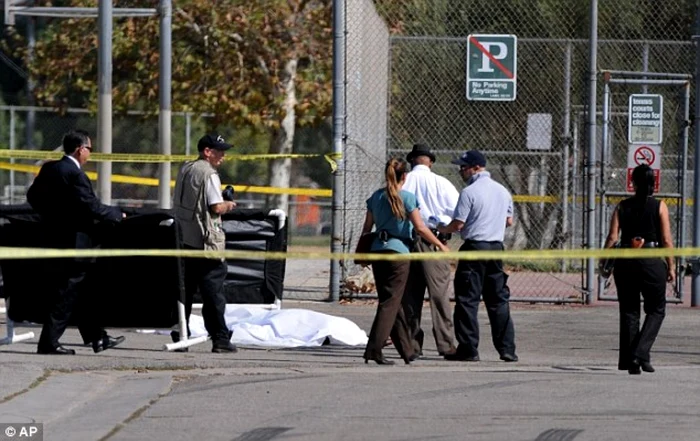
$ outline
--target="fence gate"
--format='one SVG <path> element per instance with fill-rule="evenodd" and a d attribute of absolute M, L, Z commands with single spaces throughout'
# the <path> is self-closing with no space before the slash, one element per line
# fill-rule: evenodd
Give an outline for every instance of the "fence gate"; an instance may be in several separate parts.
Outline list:
<path fill-rule="evenodd" d="M 690 87 L 691 74 L 681 74 L 614 71 L 603 71 L 604 94 L 601 132 L 598 201 L 598 246 L 603 247 L 608 232 L 611 215 L 619 202 L 633 194 L 631 186 L 631 170 L 638 165 L 646 164 L 656 171 L 659 186 L 654 195 L 664 200 L 668 206 L 674 244 L 678 247 L 689 245 L 687 227 L 692 224 L 687 217 L 692 214 L 687 209 L 689 190 L 687 173 L 689 137 Z M 681 303 L 684 291 L 690 287 L 683 287 L 685 258 L 677 256 L 676 263 L 679 273 L 674 284 L 667 286 L 667 302 Z M 598 300 L 617 300 L 616 287 L 611 277 L 606 279 L 598 275 Z"/>

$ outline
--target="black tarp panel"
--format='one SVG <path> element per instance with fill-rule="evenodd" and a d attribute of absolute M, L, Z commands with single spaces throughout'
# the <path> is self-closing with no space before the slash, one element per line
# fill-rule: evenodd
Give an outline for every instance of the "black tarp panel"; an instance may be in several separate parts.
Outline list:
<path fill-rule="evenodd" d="M 169 327 L 177 323 L 176 300 L 182 295 L 183 279 L 181 259 L 172 257 L 115 257 L 96 260 L 87 282 L 89 292 L 98 297 L 98 313 L 102 314 L 106 327 Z M 11 298 L 10 318 L 16 321 L 42 322 L 51 301 L 48 297 L 52 291 L 50 285 L 56 266 L 56 259 L 9 259 L 0 262 L 4 280 L 4 294 Z M 123 209 L 129 216 L 122 223 L 109 225 L 99 232 L 103 249 L 176 249 L 180 247 L 179 232 L 170 210 Z M 228 272 L 224 287 L 227 303 L 243 303 L 270 304 L 282 298 L 285 267 L 285 260 L 232 260 L 227 261 Z M 280 218 L 270 215 L 268 211 L 237 209 L 223 216 L 227 242 L 225 248 L 233 250 L 270 251 L 287 251 L 287 226 L 280 227 Z M 0 207 L 0 246 L 19 247 L 43 247 L 48 241 L 35 214 L 29 205 Z M 201 302 L 201 298 L 195 297 L 195 302 Z"/>
<path fill-rule="evenodd" d="M 105 327 L 169 327 L 177 323 L 176 301 L 181 294 L 181 278 L 180 259 L 172 257 L 116 257 L 99 259 L 93 264 L 85 283 L 88 295 L 95 296 L 96 314 L 100 314 Z M 4 289 L 7 296 L 11 298 L 9 315 L 12 320 L 42 323 L 52 300 L 51 284 L 54 279 L 57 259 L 20 259 L 0 261 L 4 278 Z M 137 249 L 177 249 L 179 245 L 176 226 L 169 214 L 161 213 L 134 215 L 100 233 L 102 248 Z M 34 214 L 8 214 L 0 208 L 0 246 L 42 247 L 46 241 L 41 225 Z"/>
<path fill-rule="evenodd" d="M 257 260 L 228 259 L 227 264 L 227 275 L 224 285 L 224 293 L 228 303 L 245 304 L 269 304 L 274 303 L 276 299 L 282 299 L 285 270 L 285 260 Z M 285 252 L 287 248 L 287 224 L 281 225 L 282 221 L 278 216 L 270 215 L 269 211 L 238 209 L 223 215 L 223 227 L 226 233 L 226 249 L 242 251 L 276 251 Z"/>

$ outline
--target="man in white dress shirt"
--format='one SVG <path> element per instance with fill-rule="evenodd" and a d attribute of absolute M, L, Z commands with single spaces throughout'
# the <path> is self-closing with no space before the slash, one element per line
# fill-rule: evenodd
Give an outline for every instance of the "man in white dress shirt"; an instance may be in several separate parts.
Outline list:
<path fill-rule="evenodd" d="M 412 261 L 409 278 L 403 300 L 403 305 L 416 353 L 421 354 L 424 336 L 420 323 L 425 291 L 427 287 L 431 309 L 434 336 L 439 354 L 443 355 L 455 352 L 452 312 L 449 300 L 449 289 L 451 278 L 451 266 L 449 260 L 427 260 L 423 261 Z M 412 164 L 412 170 L 408 175 L 402 189 L 415 194 L 422 219 L 445 244 L 448 238 L 437 233 L 436 219 L 449 219 L 444 223 L 449 223 L 457 203 L 459 192 L 449 180 L 433 172 L 431 168 L 437 158 L 426 145 L 416 144 L 406 158 Z M 423 253 L 441 251 L 419 237 L 413 251 Z"/>

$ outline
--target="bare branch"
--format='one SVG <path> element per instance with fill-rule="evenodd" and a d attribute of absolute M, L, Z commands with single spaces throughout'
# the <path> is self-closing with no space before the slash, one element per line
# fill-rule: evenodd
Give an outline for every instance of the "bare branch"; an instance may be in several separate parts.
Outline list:
<path fill-rule="evenodd" d="M 263 71 L 268 77 L 270 76 L 270 72 L 268 67 L 263 57 L 262 56 L 258 56 L 257 59 L 258 59 L 258 63 Z"/>
<path fill-rule="evenodd" d="M 175 12 L 179 15 L 185 18 L 188 27 L 193 30 L 197 33 L 201 35 L 203 34 L 201 28 L 196 22 L 193 17 L 181 8 L 175 8 Z"/>

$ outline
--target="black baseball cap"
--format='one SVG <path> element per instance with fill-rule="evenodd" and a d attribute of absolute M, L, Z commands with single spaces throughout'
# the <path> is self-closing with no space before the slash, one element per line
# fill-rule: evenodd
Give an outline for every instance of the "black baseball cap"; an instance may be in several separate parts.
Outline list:
<path fill-rule="evenodd" d="M 486 167 L 486 160 L 483 154 L 477 150 L 471 150 L 465 152 L 458 158 L 451 161 L 451 163 L 456 165 L 474 167 L 472 166 Z"/>
<path fill-rule="evenodd" d="M 198 151 L 202 151 L 207 147 L 215 150 L 224 151 L 229 150 L 232 146 L 229 144 L 227 144 L 222 136 L 215 133 L 213 134 L 208 134 L 204 136 L 199 140 L 197 145 Z"/>

